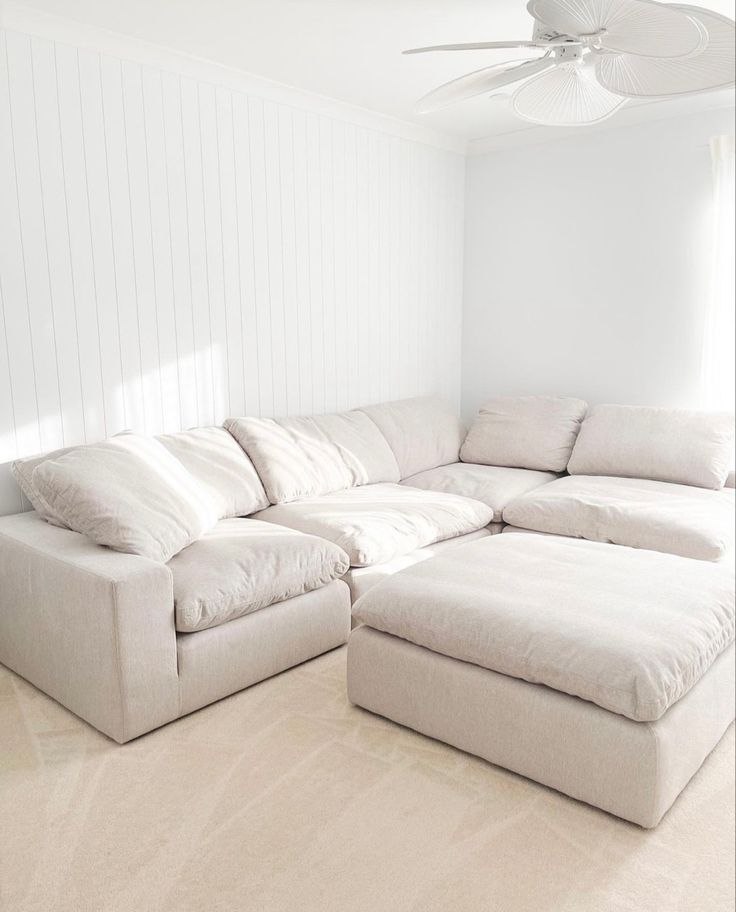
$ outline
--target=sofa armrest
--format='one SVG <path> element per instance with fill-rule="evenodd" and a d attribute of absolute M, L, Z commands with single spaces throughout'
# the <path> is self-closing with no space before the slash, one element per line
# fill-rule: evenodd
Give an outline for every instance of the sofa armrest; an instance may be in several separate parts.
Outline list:
<path fill-rule="evenodd" d="M 77 533 L 50 525 L 33 513 L 0 518 L 0 661 L 121 744 L 179 716 L 179 694 L 172 575 L 167 566 L 136 556 L 101 548 Z"/>

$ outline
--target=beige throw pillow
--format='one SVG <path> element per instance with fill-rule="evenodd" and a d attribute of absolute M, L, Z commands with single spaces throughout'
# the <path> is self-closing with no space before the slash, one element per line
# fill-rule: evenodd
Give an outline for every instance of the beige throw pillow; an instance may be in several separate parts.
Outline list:
<path fill-rule="evenodd" d="M 85 535 L 97 543 L 119 551 L 140 555 L 156 561 L 165 562 L 212 527 L 218 519 L 217 507 L 206 491 L 168 450 L 155 439 L 127 433 L 102 443 L 78 448 L 56 458 L 44 460 L 33 472 L 32 481 L 53 512 L 70 528 Z"/>

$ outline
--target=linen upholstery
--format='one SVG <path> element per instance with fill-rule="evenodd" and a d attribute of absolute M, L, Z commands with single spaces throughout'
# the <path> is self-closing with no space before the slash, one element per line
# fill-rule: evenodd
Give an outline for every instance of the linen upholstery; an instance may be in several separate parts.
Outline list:
<path fill-rule="evenodd" d="M 33 512 L 0 518 L 0 662 L 23 677 L 114 740 L 123 743 L 224 696 L 344 643 L 350 628 L 349 588 L 340 580 L 217 627 L 191 634 L 175 633 L 172 570 L 160 563 L 99 547 L 80 534 L 49 525 Z"/>
<path fill-rule="evenodd" d="M 0 518 L 0 661 L 113 739 L 122 743 L 176 718 L 179 713 L 172 576 L 167 566 L 136 555 L 123 554 L 99 547 L 80 534 L 49 525 L 33 512 Z"/>
<path fill-rule="evenodd" d="M 734 553 L 734 492 L 729 490 L 713 490 L 640 479 L 612 478 L 601 476 L 568 476 L 531 492 L 510 503 L 504 510 L 504 520 L 511 525 L 535 531 L 653 550 L 701 560 L 717 561 Z"/>
<path fill-rule="evenodd" d="M 364 407 L 362 411 L 374 421 L 388 442 L 395 456 L 402 479 L 439 466 L 457 462 L 463 433 L 460 421 L 455 411 L 441 399 L 434 397 L 418 397 Z"/>
<path fill-rule="evenodd" d="M 639 723 L 566 694 L 442 655 L 363 625 L 352 632 L 348 646 L 347 681 L 350 702 L 430 736 L 646 828 L 655 827 L 724 734 L 734 717 L 734 647 L 721 654 L 694 688 L 654 723 Z"/>
<path fill-rule="evenodd" d="M 521 397 L 496 397 L 483 404 L 464 441 L 460 453 L 461 460 L 467 463 L 524 468 L 534 470 L 561 473 L 566 469 L 574 444 L 587 409 L 587 403 L 579 399 L 538 396 Z"/>
<path fill-rule="evenodd" d="M 219 625 L 328 584 L 345 573 L 349 566 L 347 555 L 331 542 L 268 523 L 246 518 L 232 518 L 221 521 L 201 538 L 176 555 L 168 564 L 173 576 L 176 629 L 181 632 L 191 632 Z"/>
<path fill-rule="evenodd" d="M 269 419 L 251 418 L 228 419 L 224 424 L 251 459 L 263 483 L 270 503 L 279 504 L 371 483 L 399 481 L 399 470 L 389 445 L 374 423 L 362 412 L 356 410 L 339 414 L 296 418 Z"/>
<path fill-rule="evenodd" d="M 464 546 L 394 576 L 362 597 L 352 609 L 355 619 L 371 627 L 460 660 L 576 696 L 637 721 L 655 721 L 693 687 L 734 637 L 734 576 L 725 566 L 655 553 L 551 536 L 501 535 Z"/>
<path fill-rule="evenodd" d="M 214 503 L 218 519 L 244 516 L 266 507 L 269 502 L 262 484 L 254 467 L 247 455 L 227 430 L 221 427 L 201 427 L 178 433 L 160 435 L 156 439 L 181 462 L 185 468 L 207 491 L 208 499 Z"/>
<path fill-rule="evenodd" d="M 62 518 L 52 509 L 33 482 L 33 473 L 38 466 L 48 461 L 53 460 L 77 449 L 83 448 L 87 444 L 76 446 L 60 448 L 52 451 L 18 459 L 11 463 L 11 473 L 23 493 L 39 516 L 48 522 L 61 528 L 69 528 Z M 117 437 L 132 433 L 131 431 L 124 430 L 113 436 Z"/>
<path fill-rule="evenodd" d="M 350 601 L 348 587 L 341 581 L 337 580 L 324 587 L 284 601 L 221 625 L 195 633 L 179 633 L 176 638 L 180 692 L 180 715 L 184 715 L 344 644 L 347 640 L 350 628 Z"/>
<path fill-rule="evenodd" d="M 217 519 L 217 504 L 172 454 L 155 439 L 126 433 L 102 443 L 77 448 L 57 458 L 42 462 L 33 472 L 33 483 L 54 512 L 71 528 L 87 536 L 98 544 L 165 563 L 176 553 L 201 536 Z"/>
<path fill-rule="evenodd" d="M 723 488 L 733 464 L 734 430 L 733 415 L 658 408 L 618 405 L 599 405 L 593 409 L 582 425 L 568 465 L 570 475 L 597 475 L 641 478 L 714 489 Z"/>
<path fill-rule="evenodd" d="M 482 503 L 453 495 L 419 490 L 399 485 L 383 484 L 365 486 L 292 503 L 272 506 L 254 517 L 331 540 L 348 554 L 351 566 L 368 566 L 385 562 L 425 546 L 481 529 L 491 521 L 493 510 Z"/>
<path fill-rule="evenodd" d="M 74 448 L 63 448 L 45 454 L 41 454 L 16 460 L 11 463 L 11 473 L 24 495 L 41 518 L 54 525 L 64 528 L 69 528 L 47 502 L 33 482 L 33 473 L 36 467 L 49 459 L 53 459 L 69 452 Z"/>
<path fill-rule="evenodd" d="M 556 475 L 552 473 L 513 468 L 470 464 L 461 462 L 435 468 L 404 479 L 401 484 L 426 490 L 449 493 L 471 498 L 492 507 L 494 522 L 501 522 L 503 511 L 507 504 L 524 494 L 556 479 Z"/>

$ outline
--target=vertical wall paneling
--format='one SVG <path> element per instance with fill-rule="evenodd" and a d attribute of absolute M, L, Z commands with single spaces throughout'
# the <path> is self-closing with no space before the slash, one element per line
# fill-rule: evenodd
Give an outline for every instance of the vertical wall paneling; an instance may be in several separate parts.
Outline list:
<path fill-rule="evenodd" d="M 228 415 L 310 414 L 432 391 L 458 401 L 461 303 L 464 156 L 405 136 L 400 129 L 253 91 L 216 69 L 176 68 L 109 53 L 82 41 L 78 47 L 8 29 L 0 33 L 0 513 L 18 509 L 23 501 L 7 480 L 7 463 L 17 456 L 98 440 L 127 428 L 153 434 L 222 421 Z"/>
<path fill-rule="evenodd" d="M 35 369 L 35 355 L 30 328 L 28 292 L 25 277 L 25 259 L 20 223 L 20 211 L 15 161 L 16 157 L 9 78 L 8 38 L 4 35 L 0 47 L 0 117 L 2 121 L 0 132 L 0 184 L 2 204 L 0 208 L 0 254 L 2 266 L 0 277 L 4 340 L 3 349 L 7 357 L 8 393 L 5 398 L 9 407 L 3 414 L 2 439 L 3 458 L 10 458 L 17 452 L 38 450 L 41 446 L 40 431 L 40 411 L 36 392 Z"/>

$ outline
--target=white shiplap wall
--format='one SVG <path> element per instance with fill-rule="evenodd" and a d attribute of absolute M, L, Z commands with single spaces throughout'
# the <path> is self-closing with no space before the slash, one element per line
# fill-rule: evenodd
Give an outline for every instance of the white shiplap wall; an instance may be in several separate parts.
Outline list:
<path fill-rule="evenodd" d="M 219 422 L 229 415 L 280 415 L 330 411 L 385 399 L 435 391 L 456 402 L 459 394 L 464 158 L 461 153 L 407 137 L 401 130 L 239 89 L 232 79 L 203 78 L 74 44 L 7 30 L 0 32 L 0 464 L 27 454 L 104 438 L 127 427 L 151 434 Z M 18 509 L 17 493 L 0 484 L 0 513 Z"/>

